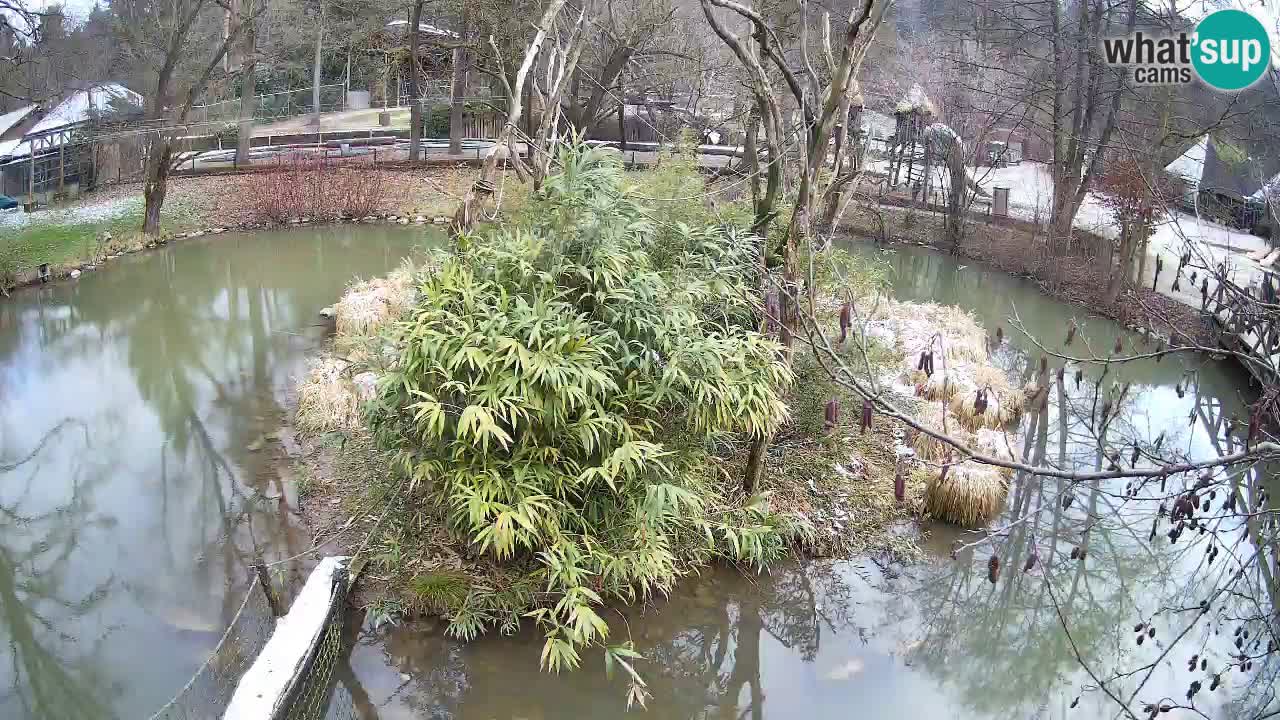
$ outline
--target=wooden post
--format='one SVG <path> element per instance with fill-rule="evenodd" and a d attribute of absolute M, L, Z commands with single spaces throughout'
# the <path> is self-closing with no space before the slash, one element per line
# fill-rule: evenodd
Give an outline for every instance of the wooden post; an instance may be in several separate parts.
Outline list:
<path fill-rule="evenodd" d="M 283 615 L 279 599 L 275 592 L 266 564 L 260 560 L 252 565 L 264 593 L 273 616 L 278 617 Z"/>
<path fill-rule="evenodd" d="M 59 194 L 65 194 L 65 154 L 66 140 L 70 138 L 65 138 L 63 142 L 59 145 Z"/>

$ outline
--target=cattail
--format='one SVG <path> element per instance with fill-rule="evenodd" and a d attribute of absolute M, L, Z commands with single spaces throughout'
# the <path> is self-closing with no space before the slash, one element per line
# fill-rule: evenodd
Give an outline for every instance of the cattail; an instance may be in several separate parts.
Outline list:
<path fill-rule="evenodd" d="M 996 337 L 996 344 L 998 345 L 1003 342 L 1003 333 L 1002 326 L 997 326 L 995 335 Z"/>
<path fill-rule="evenodd" d="M 839 318 L 840 329 L 841 333 L 839 343 L 842 344 L 846 343 L 848 331 L 851 326 L 851 305 L 848 302 L 841 307 Z"/>
<path fill-rule="evenodd" d="M 1122 336 L 1117 336 L 1113 351 L 1113 354 L 1118 355 L 1123 352 L 1123 340 Z"/>
<path fill-rule="evenodd" d="M 1207 276 L 1201 280 L 1201 287 L 1202 303 L 1207 303 L 1208 289 L 1208 278 Z"/>
<path fill-rule="evenodd" d="M 1175 292 L 1180 291 L 1180 274 L 1176 276 L 1171 289 Z"/>
<path fill-rule="evenodd" d="M 832 397 L 825 406 L 825 431 L 829 433 L 833 431 L 838 425 L 839 421 L 839 402 L 838 398 Z"/>
<path fill-rule="evenodd" d="M 933 351 L 929 349 L 926 361 L 926 376 L 931 377 L 933 373 L 935 368 L 934 363 L 934 358 Z"/>
<path fill-rule="evenodd" d="M 1180 399 L 1184 397 L 1185 393 L 1184 389 L 1180 381 L 1175 386 L 1175 392 L 1178 398 Z"/>
<path fill-rule="evenodd" d="M 1078 390 L 1083 380 L 1083 373 L 1082 369 L 1077 369 L 1075 376 L 1075 385 Z"/>
<path fill-rule="evenodd" d="M 1069 508 L 1072 503 L 1073 499 L 1073 495 L 1069 493 L 1063 495 L 1062 502 L 1062 507 L 1064 510 Z"/>
<path fill-rule="evenodd" d="M 1056 378 L 1060 386 L 1064 384 L 1065 367 L 1059 367 L 1056 372 Z"/>
<path fill-rule="evenodd" d="M 868 429 L 872 427 L 873 411 L 873 406 L 870 400 L 863 400 L 860 424 L 860 431 L 864 433 Z"/>
<path fill-rule="evenodd" d="M 1065 346 L 1071 346 L 1077 331 L 1077 324 L 1074 318 L 1070 320 L 1065 342 Z"/>
<path fill-rule="evenodd" d="M 1028 556 L 1023 569 L 1024 573 L 1028 572 L 1033 569 L 1038 562 L 1038 549 L 1033 535 L 1030 540 L 1030 548 Z"/>
<path fill-rule="evenodd" d="M 990 558 L 988 564 L 988 578 L 991 583 L 995 584 L 999 578 L 1000 568 L 1000 561 L 997 555 L 993 554 Z"/>
<path fill-rule="evenodd" d="M 894 481 L 894 493 L 896 502 L 901 503 L 905 501 L 905 463 L 900 459 L 897 464 Z"/>
<path fill-rule="evenodd" d="M 1139 458 L 1140 452 L 1139 446 L 1135 443 L 1132 448 L 1130 466 L 1136 466 Z"/>
<path fill-rule="evenodd" d="M 1046 355 L 1042 355 L 1040 362 L 1040 374 L 1043 376 L 1047 375 L 1048 371 L 1048 358 Z"/>

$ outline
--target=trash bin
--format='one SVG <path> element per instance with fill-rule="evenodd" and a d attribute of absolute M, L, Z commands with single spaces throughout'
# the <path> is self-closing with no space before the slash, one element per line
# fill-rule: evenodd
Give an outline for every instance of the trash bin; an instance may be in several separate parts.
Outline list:
<path fill-rule="evenodd" d="M 992 206 L 992 214 L 996 217 L 1008 217 L 1008 202 L 1010 189 L 1006 187 L 993 187 Z"/>
<path fill-rule="evenodd" d="M 388 111 L 383 111 L 378 113 L 378 122 L 379 126 L 387 127 L 391 125 L 391 113 Z"/>

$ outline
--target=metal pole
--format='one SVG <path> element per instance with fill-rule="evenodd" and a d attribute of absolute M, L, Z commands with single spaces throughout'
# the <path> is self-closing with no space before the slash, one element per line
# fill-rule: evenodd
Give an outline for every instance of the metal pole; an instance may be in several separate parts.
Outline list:
<path fill-rule="evenodd" d="M 29 160 L 28 197 L 28 204 L 34 209 L 35 167 L 36 139 L 34 138 L 30 141 L 28 149 L 30 153 Z"/>

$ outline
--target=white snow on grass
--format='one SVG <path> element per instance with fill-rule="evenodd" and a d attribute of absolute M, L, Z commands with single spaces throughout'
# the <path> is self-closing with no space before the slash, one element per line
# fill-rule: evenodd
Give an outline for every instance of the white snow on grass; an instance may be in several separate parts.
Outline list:
<path fill-rule="evenodd" d="M 40 209 L 28 214 L 21 211 L 0 212 L 0 228 L 21 228 L 31 225 L 79 225 L 103 223 L 112 221 L 140 211 L 144 202 L 140 195 L 119 197 L 64 208 Z"/>

